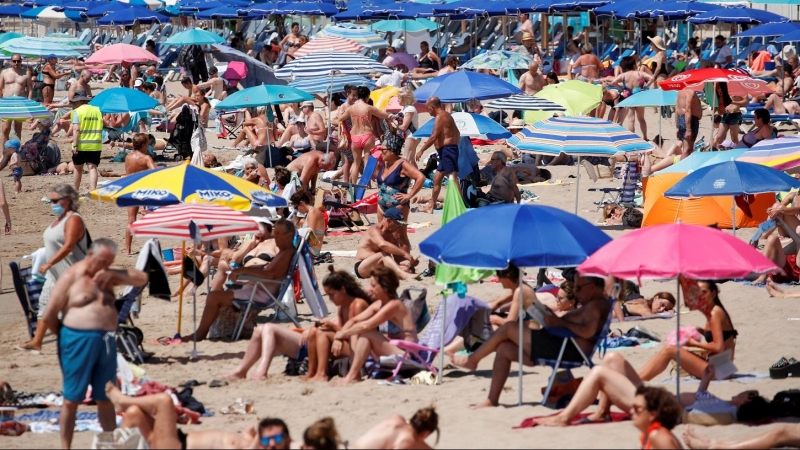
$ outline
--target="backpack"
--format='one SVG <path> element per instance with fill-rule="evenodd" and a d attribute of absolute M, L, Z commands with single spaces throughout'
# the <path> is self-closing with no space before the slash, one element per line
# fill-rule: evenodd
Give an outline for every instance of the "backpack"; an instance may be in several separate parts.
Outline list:
<path fill-rule="evenodd" d="M 191 158 L 193 152 L 191 146 L 191 141 L 193 132 L 196 125 L 192 112 L 188 106 L 184 104 L 175 122 L 175 126 L 170 135 L 168 143 L 174 146 L 177 150 L 179 155 L 184 158 Z"/>
<path fill-rule="evenodd" d="M 61 153 L 60 149 L 56 143 L 51 141 L 47 145 L 40 153 L 39 155 L 44 171 L 58 166 L 61 162 Z"/>
<path fill-rule="evenodd" d="M 800 417 L 800 390 L 794 389 L 778 392 L 770 403 L 770 409 L 774 412 L 776 417 Z"/>

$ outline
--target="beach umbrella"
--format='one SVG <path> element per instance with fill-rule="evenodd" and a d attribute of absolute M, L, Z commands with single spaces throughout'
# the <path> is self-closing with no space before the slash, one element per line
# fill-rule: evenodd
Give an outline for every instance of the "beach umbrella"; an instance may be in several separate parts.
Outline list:
<path fill-rule="evenodd" d="M 8 32 L 0 34 L 0 44 L 1 44 L 7 41 L 18 38 L 25 37 L 25 35 L 23 34 L 18 33 L 14 32 Z"/>
<path fill-rule="evenodd" d="M 552 111 L 557 112 L 566 110 L 566 108 L 549 100 L 525 94 L 517 94 L 506 98 L 496 99 L 489 102 L 484 106 L 495 109 L 544 111 Z"/>
<path fill-rule="evenodd" d="M 89 104 L 98 107 L 103 114 L 118 114 L 145 111 L 155 108 L 158 104 L 158 101 L 138 90 L 130 88 L 118 87 L 103 90 L 97 95 L 93 97 Z"/>
<path fill-rule="evenodd" d="M 65 36 L 64 33 L 52 33 L 54 34 L 49 34 L 44 38 L 49 41 L 58 45 L 65 46 L 73 49 L 79 52 L 83 53 L 87 53 L 90 51 L 90 47 L 78 38 L 70 36 Z"/>
<path fill-rule="evenodd" d="M 171 36 L 165 41 L 163 45 L 183 46 L 188 45 L 202 45 L 219 44 L 225 42 L 225 39 L 214 33 L 204 30 L 196 28 L 192 28 L 178 33 Z"/>
<path fill-rule="evenodd" d="M 156 8 L 164 6 L 164 2 L 157 0 L 116 0 L 116 1 L 134 6 L 146 7 L 151 8 Z"/>
<path fill-rule="evenodd" d="M 21 96 L 9 96 L 0 98 L 0 120 L 7 121 L 23 121 L 31 119 L 52 118 L 54 114 L 40 103 Z"/>
<path fill-rule="evenodd" d="M 209 242 L 210 251 L 210 240 L 226 237 L 259 232 L 259 225 L 252 218 L 230 208 L 217 205 L 203 204 L 178 204 L 160 208 L 153 212 L 149 213 L 129 226 L 132 235 L 140 237 L 148 237 L 178 239 L 183 241 L 192 240 L 198 245 L 204 241 Z M 196 298 L 196 289 L 193 293 L 193 330 L 197 329 Z M 178 336 L 181 330 L 182 299 L 179 303 L 178 320 Z M 197 342 L 195 334 L 193 342 L 192 359 L 197 359 Z M 194 258 L 196 249 L 196 244 L 192 251 Z M 181 282 L 181 295 L 183 286 Z"/>
<path fill-rule="evenodd" d="M 79 1 L 74 1 L 63 3 L 62 6 L 64 9 L 69 10 L 81 11 L 86 12 L 91 9 L 103 6 L 109 6 L 113 3 L 110 1 L 105 1 L 83 0 L 77 0 Z"/>
<path fill-rule="evenodd" d="M 19 17 L 23 13 L 29 10 L 30 8 L 21 5 L 12 4 L 0 6 L 0 17 Z"/>
<path fill-rule="evenodd" d="M 747 195 L 772 192 L 782 192 L 800 188 L 800 181 L 775 169 L 766 166 L 740 161 L 729 161 L 701 168 L 689 174 L 664 193 L 664 196 L 672 198 L 681 198 L 715 196 L 731 196 L 731 212 L 734 219 L 734 236 L 736 231 L 735 222 L 736 198 Z"/>
<path fill-rule="evenodd" d="M 405 7 L 412 3 L 403 3 L 397 4 L 393 3 L 365 4 L 356 4 L 353 2 L 348 2 L 347 6 L 347 10 L 338 13 L 331 18 L 338 22 L 344 22 L 359 21 L 369 19 L 383 19 L 388 18 L 403 12 Z"/>
<path fill-rule="evenodd" d="M 169 167 L 163 167 L 136 173 L 110 182 L 101 188 L 92 191 L 88 194 L 92 199 L 115 203 L 120 207 L 143 206 L 165 206 L 180 203 L 211 203 L 226 206 L 236 210 L 248 210 L 255 204 L 273 207 L 287 207 L 286 200 L 252 182 L 222 172 L 214 171 L 193 165 L 187 163 Z"/>
<path fill-rule="evenodd" d="M 480 208 L 458 217 L 443 226 L 420 243 L 420 252 L 438 263 L 479 269 L 502 270 L 512 264 L 521 268 L 574 267 L 611 240 L 602 230 L 582 218 L 553 207 L 534 205 L 503 204 Z M 519 345 L 519 404 L 522 404 L 522 346 Z M 520 300 L 519 329 L 520 343 L 522 339 L 524 314 Z M 520 285 L 524 277 L 521 273 Z"/>
<path fill-rule="evenodd" d="M 580 191 L 580 156 L 603 156 L 608 157 L 618 153 L 644 152 L 653 150 L 653 145 L 618 124 L 599 118 L 574 116 L 576 117 L 554 117 L 527 126 L 507 140 L 508 144 L 520 151 L 555 156 L 561 153 L 578 156 L 576 187 L 575 213 L 577 216 L 578 198 Z"/>
<path fill-rule="evenodd" d="M 238 109 L 290 103 L 296 103 L 315 100 L 313 96 L 296 88 L 289 86 L 267 85 L 261 85 L 252 87 L 235 92 L 218 103 L 217 109 Z"/>
<path fill-rule="evenodd" d="M 311 94 L 327 94 L 343 92 L 346 85 L 357 86 L 365 86 L 371 89 L 375 88 L 376 83 L 372 80 L 356 75 L 336 75 L 332 76 L 305 77 L 294 80 L 288 85 L 302 91 Z"/>
<path fill-rule="evenodd" d="M 267 3 L 257 4 L 247 9 L 249 18 L 262 18 L 273 14 L 282 15 L 313 16 L 332 16 L 338 13 L 339 9 L 334 5 L 328 3 L 318 2 L 280 2 L 276 3 Z"/>
<path fill-rule="evenodd" d="M 335 73 L 351 75 L 361 75 L 390 74 L 392 70 L 370 58 L 361 55 L 338 51 L 319 51 L 294 60 L 274 72 L 276 77 L 286 79 L 305 77 L 328 75 Z"/>
<path fill-rule="evenodd" d="M 774 42 L 780 42 L 778 43 L 789 42 L 796 42 L 800 41 L 800 29 L 797 29 L 788 33 L 787 33 L 781 37 L 775 39 Z M 786 24 L 796 25 L 800 26 L 799 24 L 793 22 Z"/>
<path fill-rule="evenodd" d="M 122 2 L 118 1 L 112 1 L 105 4 L 106 5 L 92 6 L 86 13 L 86 15 L 91 18 L 97 17 L 101 17 L 111 13 L 125 10 L 129 10 L 132 8 L 139 8 Z M 140 8 L 146 11 L 146 8 Z"/>
<path fill-rule="evenodd" d="M 585 114 L 597 107 L 602 100 L 602 86 L 576 80 L 569 80 L 561 83 L 545 86 L 538 93 L 533 96 L 549 100 L 566 108 L 566 114 L 572 116 Z"/>
<path fill-rule="evenodd" d="M 581 274 L 604 277 L 609 275 L 628 280 L 654 279 L 659 280 L 680 278 L 720 280 L 734 278 L 743 278 L 752 273 L 764 274 L 780 270 L 774 263 L 746 243 L 715 228 L 678 223 L 638 229 L 616 238 L 595 252 L 576 268 Z M 679 281 L 677 288 L 677 317 L 676 330 L 680 330 L 681 285 Z M 677 342 L 676 362 L 678 366 L 676 373 L 680 372 L 680 342 Z M 680 376 L 676 376 L 677 395 L 680 396 Z"/>
<path fill-rule="evenodd" d="M 528 69 L 532 59 L 528 57 L 523 56 L 519 53 L 506 50 L 500 50 L 496 51 L 490 51 L 474 57 L 462 65 L 460 68 L 473 70 L 480 69 L 503 70 Z"/>
<path fill-rule="evenodd" d="M 375 90 L 370 93 L 370 98 L 373 102 L 373 105 L 377 108 L 382 110 L 386 110 L 391 99 L 396 97 L 399 91 L 399 88 L 392 86 L 386 86 Z"/>
<path fill-rule="evenodd" d="M 761 24 L 764 23 L 785 22 L 789 22 L 788 18 L 768 11 L 750 8 L 721 8 L 701 13 L 686 20 L 694 24 L 706 24 L 719 22 L 730 23 Z"/>
<path fill-rule="evenodd" d="M 662 17 L 666 20 L 684 20 L 690 17 L 719 8 L 719 6 L 711 4 L 694 1 L 679 1 L 657 1 L 645 3 L 646 7 L 642 8 L 646 13 L 646 16 L 654 18 Z"/>
<path fill-rule="evenodd" d="M 662 106 L 675 106 L 677 102 L 678 91 L 667 91 L 660 89 L 648 89 L 632 95 L 616 105 L 617 108 L 628 107 L 639 107 Z"/>
<path fill-rule="evenodd" d="M 159 61 L 158 57 L 144 49 L 130 44 L 119 43 L 102 47 L 102 48 L 91 55 L 86 61 L 86 65 L 102 65 L 119 64 L 123 61 L 133 63 L 150 63 Z"/>
<path fill-rule="evenodd" d="M 729 94 L 738 96 L 757 95 L 773 91 L 763 80 L 755 78 L 751 78 L 748 73 L 737 69 L 733 70 L 717 68 L 706 68 L 688 71 L 674 76 L 659 83 L 660 87 L 664 90 L 680 90 L 685 88 L 689 88 L 699 92 L 703 91 L 705 87 L 705 83 L 726 83 L 727 85 Z"/>
<path fill-rule="evenodd" d="M 447 15 L 447 16 L 459 14 L 465 15 L 494 16 L 514 15 L 519 14 L 520 8 L 520 3 L 512 0 L 494 0 L 490 1 L 472 0 L 463 0 L 445 4 L 437 4 L 433 5 L 432 12 L 436 15 Z M 525 6 L 522 11 L 525 12 Z"/>
<path fill-rule="evenodd" d="M 66 10 L 59 6 L 38 6 L 40 7 L 33 8 L 21 13 L 19 17 L 23 19 L 32 19 L 46 21 L 60 21 L 69 20 L 75 22 L 85 22 L 88 18 L 82 11 Z"/>
<path fill-rule="evenodd" d="M 376 22 L 371 25 L 371 29 L 383 32 L 408 32 L 433 31 L 438 29 L 440 25 L 431 20 L 423 18 L 419 18 L 415 19 L 383 20 Z"/>
<path fill-rule="evenodd" d="M 417 102 L 425 102 L 431 97 L 437 97 L 444 103 L 451 103 L 464 102 L 474 99 L 479 100 L 501 98 L 516 94 L 521 94 L 521 90 L 507 82 L 491 75 L 466 71 L 457 71 L 430 79 L 413 93 Z"/>
<path fill-rule="evenodd" d="M 739 161 L 760 164 L 777 170 L 784 171 L 800 167 L 800 139 L 794 136 L 775 139 L 766 139 L 757 143 L 750 148 L 745 150 L 743 154 L 735 159 Z"/>
<path fill-rule="evenodd" d="M 81 53 L 67 46 L 52 42 L 45 38 L 22 37 L 8 40 L 0 44 L 0 51 L 6 55 L 19 54 L 23 56 L 30 56 L 41 57 L 53 54 L 60 58 L 69 57 L 80 57 Z"/>
<path fill-rule="evenodd" d="M 327 36 L 334 37 L 339 37 L 347 39 L 374 50 L 388 47 L 387 41 L 373 31 L 361 26 L 349 24 L 333 24 L 324 28 L 316 34 L 319 38 Z"/>
<path fill-rule="evenodd" d="M 307 43 L 295 52 L 294 57 L 299 58 L 307 55 L 313 52 L 322 51 L 340 51 L 350 53 L 357 53 L 364 49 L 365 47 L 353 41 L 344 38 L 327 36 L 315 39 Z"/>
<path fill-rule="evenodd" d="M 509 138 L 512 134 L 501 125 L 489 117 L 478 114 L 465 112 L 457 112 L 452 114 L 453 119 L 459 131 L 461 136 L 466 136 L 472 138 L 478 138 L 488 140 L 493 140 Z M 414 138 L 430 137 L 434 128 L 435 119 L 431 119 L 413 133 Z"/>
<path fill-rule="evenodd" d="M 246 15 L 244 17 L 238 12 L 243 8 L 238 6 L 221 6 L 223 7 L 214 8 L 200 11 L 195 15 L 198 20 L 205 20 L 218 18 L 239 19 L 247 19 Z"/>
<path fill-rule="evenodd" d="M 783 42 L 787 40 L 788 35 L 796 31 L 800 30 L 800 24 L 793 22 L 776 22 L 756 26 L 732 36 L 737 38 L 748 37 L 760 37 L 781 36 L 774 40 L 777 42 Z M 800 35 L 795 40 L 800 40 Z"/>
<path fill-rule="evenodd" d="M 157 23 L 170 23 L 170 18 L 159 13 L 142 8 L 129 7 L 130 8 L 111 13 L 102 17 L 95 22 L 99 26 L 130 26 L 136 23 L 144 24 Z"/>
<path fill-rule="evenodd" d="M 419 67 L 418 60 L 414 56 L 404 51 L 396 51 L 396 52 L 388 56 L 383 60 L 382 64 L 393 68 L 401 64 L 406 66 L 410 70 Z"/>
<path fill-rule="evenodd" d="M 286 81 L 279 79 L 275 77 L 274 69 L 261 61 L 254 58 L 238 50 L 232 48 L 226 45 L 216 44 L 212 46 L 214 48 L 213 57 L 218 61 L 228 63 L 236 61 L 244 63 L 247 69 L 247 73 L 244 79 L 239 80 L 239 85 L 245 88 L 251 87 L 263 84 L 274 85 L 287 85 Z"/>

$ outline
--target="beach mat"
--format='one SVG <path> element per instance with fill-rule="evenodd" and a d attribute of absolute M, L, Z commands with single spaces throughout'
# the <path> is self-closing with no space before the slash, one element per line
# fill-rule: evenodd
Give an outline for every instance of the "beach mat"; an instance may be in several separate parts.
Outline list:
<path fill-rule="evenodd" d="M 558 413 L 547 416 L 537 416 L 524 419 L 520 425 L 512 428 L 517 429 L 535 427 L 539 425 L 538 420 L 556 415 Z M 589 416 L 589 413 L 583 413 L 572 419 L 571 426 L 581 425 L 607 423 L 609 422 L 581 422 L 581 420 Z M 629 420 L 630 418 L 629 414 L 620 412 L 610 412 L 611 422 L 619 422 Z"/>
<path fill-rule="evenodd" d="M 648 317 L 636 316 L 625 317 L 624 321 L 627 322 L 641 321 L 659 319 L 671 319 L 675 317 L 675 313 L 659 313 L 661 314 L 656 314 Z M 611 322 L 620 322 L 615 317 Z"/>
<path fill-rule="evenodd" d="M 343 230 L 331 231 L 330 230 L 326 233 L 325 237 L 349 236 L 360 235 L 366 232 L 367 226 L 364 230 L 356 231 Z M 416 230 L 413 228 L 408 228 L 406 233 L 415 233 Z"/>
<path fill-rule="evenodd" d="M 713 383 L 732 382 L 736 382 L 742 384 L 750 384 L 758 381 L 770 379 L 769 372 L 753 372 L 751 373 L 739 373 L 732 375 L 730 379 L 726 380 L 714 380 Z M 698 383 L 702 380 L 689 376 L 680 378 L 681 383 Z M 659 384 L 675 384 L 676 380 L 675 376 L 670 376 L 660 381 Z"/>
<path fill-rule="evenodd" d="M 538 182 L 534 183 L 518 184 L 518 187 L 533 187 L 554 186 L 558 186 L 572 184 L 570 183 L 566 183 L 562 180 L 556 180 L 552 182 L 548 181 Z"/>

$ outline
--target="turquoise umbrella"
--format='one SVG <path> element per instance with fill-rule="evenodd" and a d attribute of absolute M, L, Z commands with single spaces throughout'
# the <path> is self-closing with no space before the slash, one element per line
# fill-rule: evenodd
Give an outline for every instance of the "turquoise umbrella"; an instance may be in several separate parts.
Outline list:
<path fill-rule="evenodd" d="M 469 69 L 473 70 L 478 69 L 509 70 L 518 69 L 528 69 L 532 58 L 524 56 L 519 53 L 505 50 L 491 51 L 472 58 L 461 66 L 462 69 Z"/>
<path fill-rule="evenodd" d="M 290 86 L 268 85 L 259 85 L 239 91 L 229 96 L 217 104 L 216 109 L 237 109 L 289 103 L 297 103 L 305 101 L 314 101 L 314 96 Z"/>
<path fill-rule="evenodd" d="M 1 44 L 12 39 L 21 38 L 21 37 L 25 37 L 25 35 L 19 33 L 13 32 L 8 32 L 0 34 L 0 44 Z"/>
<path fill-rule="evenodd" d="M 0 97 L 0 120 L 7 121 L 22 121 L 30 119 L 52 118 L 53 114 L 44 106 L 40 103 L 21 96 Z"/>
<path fill-rule="evenodd" d="M 195 28 L 183 31 L 176 34 L 167 39 L 164 43 L 166 45 L 180 46 L 191 45 L 204 45 L 219 44 L 225 42 L 225 39 L 214 33 L 200 29 Z"/>
<path fill-rule="evenodd" d="M 39 57 L 53 54 L 60 58 L 69 57 L 80 57 L 81 53 L 68 46 L 54 42 L 47 38 L 20 37 L 8 40 L 0 44 L 0 52 L 8 55 L 17 54 L 24 56 L 34 56 Z"/>
<path fill-rule="evenodd" d="M 418 18 L 416 19 L 386 20 L 379 21 L 373 24 L 371 28 L 374 30 L 385 32 L 409 32 L 430 31 L 437 30 L 440 26 L 436 22 L 423 18 Z"/>
<path fill-rule="evenodd" d="M 667 91 L 660 89 L 651 89 L 642 91 L 631 96 L 619 103 L 616 107 L 620 108 L 625 107 L 638 107 L 675 106 L 677 102 L 678 91 L 673 90 Z"/>
<path fill-rule="evenodd" d="M 119 114 L 144 111 L 154 108 L 158 105 L 158 101 L 151 97 L 135 89 L 119 87 L 117 88 L 105 89 L 92 99 L 89 104 L 97 107 L 105 114 Z"/>

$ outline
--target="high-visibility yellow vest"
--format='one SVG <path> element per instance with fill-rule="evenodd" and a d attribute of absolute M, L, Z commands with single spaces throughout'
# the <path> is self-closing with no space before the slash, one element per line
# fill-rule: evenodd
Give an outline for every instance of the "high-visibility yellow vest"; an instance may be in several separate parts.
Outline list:
<path fill-rule="evenodd" d="M 102 139 L 103 121 L 102 114 L 99 108 L 91 105 L 85 104 L 76 109 L 74 112 L 78 116 L 79 124 L 79 134 L 76 149 L 79 151 L 102 151 Z"/>

